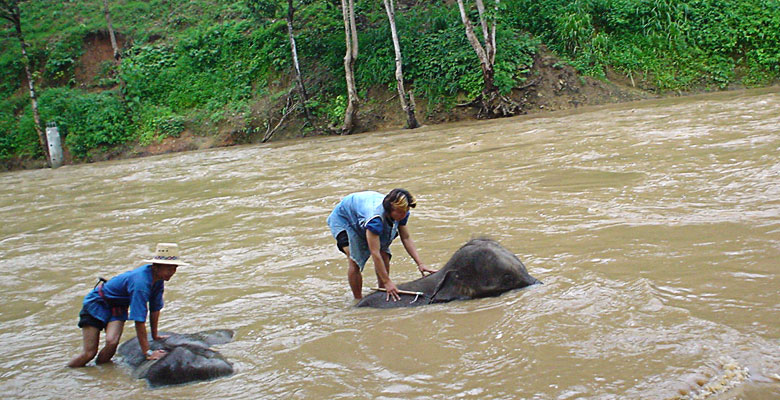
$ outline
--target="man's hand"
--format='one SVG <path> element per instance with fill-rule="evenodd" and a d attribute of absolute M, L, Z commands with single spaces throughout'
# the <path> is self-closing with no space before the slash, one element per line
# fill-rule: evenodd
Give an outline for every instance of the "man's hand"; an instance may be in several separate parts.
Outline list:
<path fill-rule="evenodd" d="M 423 264 L 419 264 L 421 265 L 418 265 L 418 269 L 422 276 L 425 277 L 426 275 L 426 273 L 431 274 L 432 274 L 439 271 L 437 270 L 430 269 Z"/>
<path fill-rule="evenodd" d="M 166 352 L 165 350 L 161 349 L 151 352 L 153 353 L 145 358 L 148 360 L 157 360 L 165 356 Z"/>
<path fill-rule="evenodd" d="M 384 289 L 385 289 L 387 294 L 386 297 L 386 301 L 389 301 L 392 296 L 393 301 L 397 301 L 401 299 L 400 298 L 397 287 L 396 286 L 392 281 L 388 280 L 386 284 Z"/>

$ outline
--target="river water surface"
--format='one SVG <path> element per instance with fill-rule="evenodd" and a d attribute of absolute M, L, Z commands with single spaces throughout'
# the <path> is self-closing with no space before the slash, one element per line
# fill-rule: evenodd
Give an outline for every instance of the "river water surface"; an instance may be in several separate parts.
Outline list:
<path fill-rule="evenodd" d="M 575 112 L 427 127 L 415 130 L 308 139 L 265 145 L 218 149 L 104 163 L 0 174 L 0 397 L 5 398 L 316 399 L 320 398 L 639 399 L 702 398 L 780 399 L 780 88 L 588 108 Z M 386 192 L 395 187 L 407 188 L 419 198 L 409 226 L 424 263 L 439 269 L 468 238 L 487 235 L 517 254 L 544 284 L 493 298 L 398 310 L 354 309 L 346 279 L 346 264 L 324 221 L 339 199 L 350 192 L 370 189 Z M 81 335 L 76 323 L 81 301 L 99 276 L 110 277 L 135 267 L 152 254 L 157 242 L 178 242 L 189 267 L 181 267 L 166 288 L 160 329 L 185 333 L 222 327 L 236 330 L 235 341 L 216 348 L 236 365 L 235 375 L 215 381 L 151 390 L 119 364 L 69 370 L 64 364 L 81 349 Z M 419 273 L 396 240 L 391 275 L 396 282 L 413 280 Z M 365 276 L 366 286 L 376 284 L 369 262 Z M 128 322 L 123 339 L 133 338 L 134 328 Z"/>

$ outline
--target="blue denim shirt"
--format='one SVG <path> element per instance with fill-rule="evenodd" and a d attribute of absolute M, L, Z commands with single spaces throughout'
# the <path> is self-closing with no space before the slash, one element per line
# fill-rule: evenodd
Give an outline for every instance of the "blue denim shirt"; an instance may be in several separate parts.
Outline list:
<path fill-rule="evenodd" d="M 381 218 L 384 226 L 391 229 L 383 229 L 379 235 L 381 251 L 391 254 L 389 247 L 391 243 L 398 235 L 398 222 L 391 219 L 387 216 L 382 205 L 384 195 L 380 193 L 371 191 L 364 191 L 351 194 L 344 197 L 331 213 L 327 220 L 328 225 L 334 238 L 342 231 L 346 231 L 349 239 L 350 258 L 355 261 L 362 271 L 370 255 L 366 235 L 366 223 L 375 218 Z"/>
<path fill-rule="evenodd" d="M 102 288 L 105 299 L 100 296 L 97 287 L 86 295 L 83 304 L 86 311 L 94 317 L 106 323 L 116 320 L 132 320 L 145 323 L 148 311 L 160 311 L 163 307 L 164 280 L 153 282 L 151 263 L 121 274 L 107 281 Z M 129 306 L 129 314 L 117 315 L 112 315 L 112 308 L 117 306 Z"/>

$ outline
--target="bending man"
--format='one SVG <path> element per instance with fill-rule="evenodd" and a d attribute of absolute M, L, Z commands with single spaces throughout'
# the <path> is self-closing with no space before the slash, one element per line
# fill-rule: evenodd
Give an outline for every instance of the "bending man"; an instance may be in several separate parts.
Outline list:
<path fill-rule="evenodd" d="M 328 217 L 327 222 L 333 236 L 336 240 L 338 249 L 348 257 L 348 280 L 355 299 L 362 299 L 362 272 L 368 257 L 372 259 L 379 287 L 387 290 L 387 299 L 399 300 L 398 289 L 389 276 L 391 253 L 389 247 L 392 241 L 399 236 L 406 251 L 416 263 L 421 274 L 437 272 L 426 267 L 421 261 L 407 227 L 410 211 L 416 204 L 414 197 L 405 189 L 394 189 L 385 196 L 377 192 L 369 191 L 354 193 L 343 198 Z"/>
<path fill-rule="evenodd" d="M 164 336 L 158 336 L 158 324 L 160 311 L 163 307 L 164 282 L 169 280 L 175 273 L 178 266 L 187 264 L 179 260 L 178 245 L 169 243 L 158 243 L 154 259 L 144 260 L 147 264 L 119 275 L 107 281 L 102 279 L 91 292 L 85 296 L 78 326 L 82 329 L 83 341 L 83 351 L 70 361 L 68 366 L 73 368 L 84 366 L 97 355 L 96 364 L 106 363 L 111 360 L 117 349 L 122 333 L 125 321 L 129 319 L 135 321 L 135 329 L 141 349 L 149 360 L 159 359 L 165 354 L 164 350 L 151 351 L 145 324 L 148 312 L 150 323 L 152 340 L 164 339 Z M 100 330 L 106 330 L 105 347 L 98 353 Z"/>

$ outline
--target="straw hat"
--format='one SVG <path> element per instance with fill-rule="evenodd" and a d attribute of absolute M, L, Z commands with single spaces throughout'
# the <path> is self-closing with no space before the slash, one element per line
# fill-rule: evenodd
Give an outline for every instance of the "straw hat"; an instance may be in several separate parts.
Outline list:
<path fill-rule="evenodd" d="M 154 258 L 143 260 L 143 262 L 161 264 L 175 265 L 180 266 L 185 265 L 189 265 L 179 259 L 179 249 L 177 244 L 173 243 L 158 243 L 157 246 Z"/>

